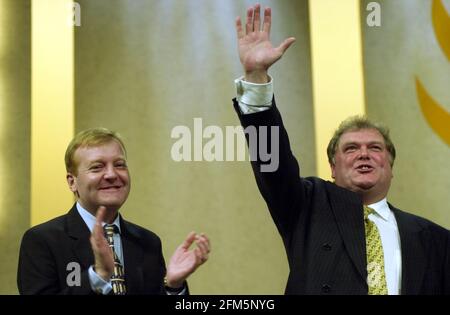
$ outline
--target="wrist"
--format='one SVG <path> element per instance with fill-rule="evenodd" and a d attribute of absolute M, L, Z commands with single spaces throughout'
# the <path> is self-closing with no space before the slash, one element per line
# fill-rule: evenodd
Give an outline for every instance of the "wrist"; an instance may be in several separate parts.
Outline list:
<path fill-rule="evenodd" d="M 93 271 L 100 277 L 104 280 L 104 281 L 109 282 L 112 275 L 112 274 L 107 272 L 101 268 L 99 268 L 94 265 L 93 267 Z"/>
<path fill-rule="evenodd" d="M 184 286 L 184 280 L 182 281 L 175 281 L 167 277 L 165 277 L 164 280 L 164 285 L 169 291 L 172 290 L 181 290 Z"/>
<path fill-rule="evenodd" d="M 267 71 L 255 71 L 251 72 L 246 72 L 244 76 L 244 80 L 248 82 L 259 84 L 264 84 L 269 82 L 270 80 Z"/>

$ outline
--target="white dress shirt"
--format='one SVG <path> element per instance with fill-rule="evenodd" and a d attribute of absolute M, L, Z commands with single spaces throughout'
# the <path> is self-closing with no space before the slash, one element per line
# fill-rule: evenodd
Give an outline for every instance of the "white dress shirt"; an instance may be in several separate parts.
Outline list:
<path fill-rule="evenodd" d="M 382 243 L 384 255 L 385 269 L 387 285 L 389 295 L 398 295 L 401 291 L 401 278 L 402 264 L 400 238 L 397 223 L 394 214 L 390 209 L 385 198 L 379 202 L 369 205 L 376 212 L 369 215 L 368 219 L 375 223 L 379 231 Z M 238 104 L 242 114 L 250 114 L 270 109 L 272 105 L 273 91 L 273 79 L 269 76 L 270 82 L 263 84 L 257 84 L 244 81 L 241 77 L 235 80 Z"/>
<path fill-rule="evenodd" d="M 401 278 L 402 264 L 401 251 L 400 238 L 397 223 L 394 214 L 389 207 L 386 198 L 373 204 L 367 206 L 374 209 L 374 213 L 369 214 L 368 219 L 376 224 L 381 238 L 383 248 L 385 269 L 388 292 L 389 295 L 398 295 L 401 291 Z"/>

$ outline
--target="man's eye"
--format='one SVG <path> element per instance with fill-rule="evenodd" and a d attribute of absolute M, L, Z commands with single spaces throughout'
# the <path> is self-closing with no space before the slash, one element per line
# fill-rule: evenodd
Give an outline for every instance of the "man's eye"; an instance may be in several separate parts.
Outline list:
<path fill-rule="evenodd" d="M 352 146 L 345 148 L 345 150 L 343 151 L 348 152 L 352 152 L 356 150 L 356 147 Z"/>
<path fill-rule="evenodd" d="M 122 168 L 127 168 L 127 165 L 124 163 L 120 163 L 115 165 L 117 166 L 115 167 Z"/>
<path fill-rule="evenodd" d="M 90 169 L 91 170 L 96 171 L 101 170 L 102 166 L 100 165 L 93 165 L 95 166 L 91 166 Z"/>

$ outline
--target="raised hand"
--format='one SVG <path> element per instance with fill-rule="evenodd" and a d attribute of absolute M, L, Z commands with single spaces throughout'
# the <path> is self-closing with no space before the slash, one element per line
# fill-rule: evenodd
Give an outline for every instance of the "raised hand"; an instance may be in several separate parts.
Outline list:
<path fill-rule="evenodd" d="M 96 222 L 92 233 L 90 239 L 91 246 L 94 254 L 95 259 L 95 263 L 94 267 L 95 271 L 100 277 L 106 281 L 109 281 L 113 273 L 114 269 L 114 258 L 113 253 L 104 235 L 102 224 L 105 220 L 106 214 L 106 209 L 104 206 L 100 206 L 97 212 L 96 217 Z"/>
<path fill-rule="evenodd" d="M 296 39 L 292 37 L 286 39 L 277 47 L 273 47 L 270 41 L 271 15 L 271 9 L 267 7 L 264 11 L 264 19 L 261 27 L 260 5 L 256 4 L 248 9 L 246 18 L 245 33 L 244 31 L 240 17 L 236 17 L 236 28 L 238 40 L 239 57 L 244 69 L 246 81 L 257 83 L 266 83 L 268 80 L 267 71 L 271 65 L 281 58 L 284 53 Z"/>
<path fill-rule="evenodd" d="M 176 249 L 169 262 L 167 269 L 167 286 L 174 288 L 180 288 L 189 275 L 193 273 L 198 267 L 207 261 L 210 250 L 210 244 L 209 240 L 205 234 L 196 234 L 195 232 L 191 232 L 180 246 Z M 194 249 L 189 250 L 189 248 L 194 242 L 195 240 L 196 246 Z"/>

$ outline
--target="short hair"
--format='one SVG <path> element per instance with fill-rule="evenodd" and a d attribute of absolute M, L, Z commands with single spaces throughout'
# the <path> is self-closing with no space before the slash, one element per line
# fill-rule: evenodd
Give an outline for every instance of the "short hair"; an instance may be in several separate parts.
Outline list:
<path fill-rule="evenodd" d="M 327 150 L 327 154 L 330 165 L 334 165 L 335 161 L 335 156 L 336 152 L 341 136 L 345 133 L 349 131 L 355 131 L 363 129 L 375 129 L 383 136 L 386 147 L 390 155 L 390 163 L 392 168 L 396 155 L 396 150 L 394 145 L 390 138 L 389 131 L 387 127 L 380 123 L 376 123 L 371 121 L 365 116 L 351 116 L 343 121 L 335 131 L 328 145 Z"/>
<path fill-rule="evenodd" d="M 78 148 L 83 147 L 93 147 L 98 146 L 109 143 L 112 141 L 117 141 L 121 146 L 126 157 L 126 149 L 123 141 L 121 137 L 118 133 L 109 130 L 105 128 L 92 128 L 80 132 L 72 139 L 67 148 L 65 154 L 65 161 L 66 171 L 77 175 L 77 164 L 74 158 L 75 153 Z"/>

